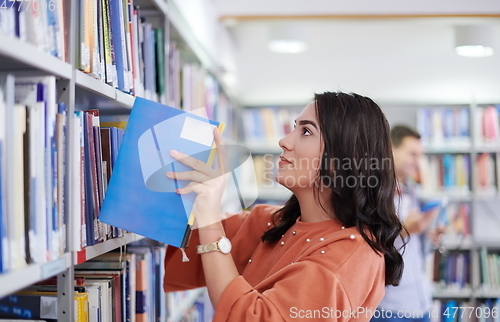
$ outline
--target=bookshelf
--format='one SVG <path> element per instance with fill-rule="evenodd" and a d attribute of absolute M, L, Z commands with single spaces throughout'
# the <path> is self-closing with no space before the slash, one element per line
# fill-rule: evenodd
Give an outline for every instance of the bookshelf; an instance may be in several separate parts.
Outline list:
<path fill-rule="evenodd" d="M 74 264 L 77 265 L 109 252 L 122 246 L 133 242 L 142 240 L 144 237 L 136 234 L 130 233 L 126 233 L 124 236 L 111 239 L 95 245 L 86 247 L 75 253 L 76 257 L 74 260 Z"/>
<path fill-rule="evenodd" d="M 417 193 L 422 200 L 448 199 L 448 205 L 441 214 L 441 221 L 447 225 L 445 237 L 439 248 L 432 253 L 426 267 L 431 274 L 433 296 L 440 306 L 452 301 L 478 306 L 484 305 L 485 299 L 498 299 L 500 295 L 500 286 L 485 284 L 483 270 L 485 260 L 480 255 L 482 247 L 486 247 L 488 254 L 499 254 L 500 242 L 500 216 L 498 212 L 500 205 L 500 128 L 499 105 L 470 103 L 461 105 L 412 105 L 404 107 L 404 113 L 401 106 L 382 106 L 390 124 L 407 124 L 416 128 L 421 134 L 424 147 L 424 163 L 420 168 L 428 174 L 423 178 L 422 187 Z M 242 112 L 242 141 L 251 150 L 259 183 L 259 171 L 266 169 L 261 159 L 266 156 L 271 160 L 282 152 L 278 145 L 278 140 L 286 134 L 285 123 L 294 119 L 294 114 L 303 107 L 265 107 L 255 106 L 245 108 Z M 261 185 L 267 181 L 261 179 L 259 189 L 259 199 L 269 202 L 284 202 L 290 194 L 280 194 L 274 187 L 267 189 Z M 434 276 L 435 266 L 440 260 L 443 266 L 455 267 L 453 271 L 441 272 L 439 276 Z M 497 282 L 499 274 L 490 259 L 487 273 Z M 282 109 L 288 110 L 288 116 L 279 115 Z"/>
<path fill-rule="evenodd" d="M 113 81 L 109 85 L 96 64 L 83 72 L 86 53 L 81 51 L 81 32 L 80 23 L 85 17 L 84 6 L 98 3 L 93 0 L 80 1 L 76 0 L 65 1 L 55 0 L 60 7 L 62 33 L 57 40 L 64 45 L 64 53 L 59 52 L 56 56 L 48 50 L 39 50 L 30 40 L 14 34 L 5 34 L 0 27 L 0 91 L 3 95 L 0 100 L 0 239 L 13 237 L 5 235 L 11 227 L 7 225 L 7 221 L 11 222 L 16 209 L 11 201 L 6 202 L 5 192 L 17 184 L 10 170 L 20 166 L 11 155 L 16 150 L 12 140 L 20 135 L 15 122 L 14 95 L 17 82 L 24 77 L 49 77 L 50 99 L 57 103 L 64 103 L 64 144 L 58 152 L 62 160 L 61 167 L 53 187 L 63 197 L 56 199 L 61 202 L 49 209 L 61 209 L 56 219 L 61 225 L 52 231 L 49 224 L 43 228 L 45 233 L 57 239 L 52 246 L 59 249 L 53 256 L 15 267 L 12 263 L 11 253 L 0 252 L 0 299 L 50 277 L 57 277 L 57 287 L 58 321 L 70 321 L 77 310 L 72 294 L 75 283 L 75 271 L 77 265 L 91 261 L 115 249 L 133 247 L 128 245 L 146 242 L 142 236 L 125 232 L 114 232 L 109 228 L 107 237 L 94 245 L 83 243 L 81 205 L 82 186 L 77 174 L 84 169 L 76 152 L 78 137 L 77 125 L 73 120 L 74 113 L 94 109 L 98 110 L 101 117 L 127 115 L 133 106 L 135 94 L 169 104 L 187 100 L 186 95 L 191 95 L 190 100 L 199 104 L 212 103 L 207 109 L 211 116 L 229 124 L 237 118 L 237 109 L 230 88 L 222 81 L 217 71 L 218 65 L 194 34 L 173 1 L 168 0 L 136 0 L 127 2 L 139 9 L 138 14 L 152 30 L 161 29 L 155 50 L 148 53 L 166 58 L 163 67 L 148 66 L 149 70 L 144 72 L 144 83 L 130 83 L 130 92 L 118 89 L 119 85 Z M 161 320 L 179 321 L 186 311 L 210 305 L 204 289 L 187 293 L 158 295 L 162 302 L 154 311 Z M 203 87 L 201 91 L 211 91 L 211 102 L 200 100 L 206 93 L 177 93 L 171 84 L 180 84 L 183 79 L 179 71 L 187 65 L 205 78 L 210 86 Z M 157 256 L 157 286 L 162 284 L 162 258 Z M 151 81 L 165 84 L 165 89 L 154 86 L 155 90 L 148 89 L 146 82 Z M 169 54 L 175 52 L 178 70 L 173 70 Z M 224 133 L 226 137 L 235 141 L 235 126 Z M 51 191 L 42 190 L 40 200 L 51 200 Z M 30 20 L 29 11 L 18 13 Z M 51 212 L 40 212 L 47 221 Z M 124 71 L 124 78 L 138 71 Z M 0 242 L 0 251 L 10 249 Z M 35 241 L 34 237 L 23 237 L 25 239 Z M 133 35 L 129 38 L 133 47 Z M 99 43 L 93 45 L 102 50 Z M 151 78 L 152 69 L 156 78 Z M 59 160 L 54 153 L 53 160 Z M 178 104 L 177 108 L 186 107 Z M 131 49 L 128 55 L 133 55 Z"/>
<path fill-rule="evenodd" d="M 255 169 L 256 182 L 247 183 L 246 186 L 256 185 L 258 190 L 257 203 L 263 203 L 282 204 L 290 197 L 291 192 L 274 181 L 274 176 L 277 170 L 277 158 L 283 152 L 279 145 L 279 140 L 292 130 L 295 119 L 304 106 L 247 106 L 241 110 L 239 138 L 240 136 L 240 144 L 248 148 L 251 152 L 253 164 Z M 242 191 L 242 195 L 244 199 L 249 199 L 254 198 L 253 193 Z"/>
<path fill-rule="evenodd" d="M 26 287 L 39 281 L 61 273 L 63 272 L 71 266 L 71 255 L 68 253 L 58 259 L 41 264 L 30 264 L 24 268 L 0 275 L 0 282 L 2 286 L 0 293 L 0 298 L 3 297 L 20 289 Z"/>
<path fill-rule="evenodd" d="M 433 280 L 433 295 L 436 305 L 463 304 L 476 307 L 485 306 L 485 299 L 498 299 L 500 294 L 497 289 L 484 282 L 484 260 L 481 256 L 481 249 L 494 250 L 499 248 L 498 230 L 496 210 L 499 204 L 498 155 L 499 150 L 498 129 L 498 105 L 490 104 L 478 104 L 474 102 L 469 104 L 457 105 L 408 106 L 406 116 L 396 115 L 392 107 L 385 108 L 385 112 L 391 124 L 400 123 L 414 126 L 422 136 L 424 147 L 424 165 L 421 169 L 422 188 L 418 193 L 422 199 L 432 200 L 448 198 L 449 202 L 444 212 L 447 229 L 441 247 L 429 256 L 427 269 Z M 445 271 L 439 271 L 440 276 L 436 276 L 436 262 L 450 262 L 443 265 Z M 461 267 L 457 269 L 456 254 L 462 254 L 466 258 L 464 267 L 463 259 L 459 260 Z M 458 285 L 457 276 L 465 273 L 466 284 Z M 493 267 L 485 274 L 494 275 L 498 273 Z M 467 210 L 459 211 L 460 205 L 466 205 Z"/>

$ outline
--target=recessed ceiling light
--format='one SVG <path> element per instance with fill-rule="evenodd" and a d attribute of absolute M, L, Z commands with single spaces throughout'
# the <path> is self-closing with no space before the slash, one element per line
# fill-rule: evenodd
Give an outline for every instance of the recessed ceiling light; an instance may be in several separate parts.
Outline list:
<path fill-rule="evenodd" d="M 269 25 L 269 36 L 268 49 L 273 52 L 277 53 L 290 54 L 302 53 L 308 50 L 308 42 L 307 44 L 308 36 L 307 25 L 300 22 L 276 22 Z"/>
<path fill-rule="evenodd" d="M 470 57 L 486 57 L 490 56 L 494 54 L 494 50 L 492 47 L 479 45 L 470 45 L 466 46 L 457 46 L 455 49 L 457 54 L 461 56 Z"/>
<path fill-rule="evenodd" d="M 290 54 L 297 53 L 301 53 L 307 51 L 308 47 L 307 43 L 301 40 L 287 39 L 277 39 L 275 40 L 270 40 L 268 44 L 268 48 L 272 51 L 278 53 L 286 53 Z"/>
<path fill-rule="evenodd" d="M 493 41 L 494 43 L 494 27 L 489 25 L 471 25 L 467 26 L 459 26 L 455 27 L 455 50 L 458 55 L 469 57 L 487 57 L 494 54 Z"/>

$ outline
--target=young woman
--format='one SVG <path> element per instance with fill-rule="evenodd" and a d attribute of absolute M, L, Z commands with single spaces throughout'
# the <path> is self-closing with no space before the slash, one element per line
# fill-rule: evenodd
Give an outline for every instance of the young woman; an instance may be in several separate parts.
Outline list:
<path fill-rule="evenodd" d="M 397 285 L 403 269 L 402 257 L 393 244 L 403 228 L 394 210 L 394 194 L 396 185 L 388 123 L 379 106 L 370 99 L 356 94 L 326 92 L 315 96 L 296 119 L 294 130 L 279 142 L 282 149 L 276 180 L 294 193 L 283 207 L 260 205 L 223 220 L 219 216 L 220 201 L 225 182 L 224 169 L 213 170 L 205 164 L 174 151 L 172 155 L 191 167 L 193 171 L 166 174 L 170 177 L 192 181 L 186 188 L 179 190 L 180 195 L 194 191 L 198 194 L 194 207 L 199 228 L 194 231 L 187 251 L 190 262 L 181 262 L 181 251 L 169 246 L 166 257 L 164 288 L 167 292 L 206 286 L 215 309 L 214 321 L 295 321 L 299 320 L 320 321 L 369 321 L 382 297 L 385 285 Z M 221 134 L 214 132 L 218 146 L 222 146 Z"/>

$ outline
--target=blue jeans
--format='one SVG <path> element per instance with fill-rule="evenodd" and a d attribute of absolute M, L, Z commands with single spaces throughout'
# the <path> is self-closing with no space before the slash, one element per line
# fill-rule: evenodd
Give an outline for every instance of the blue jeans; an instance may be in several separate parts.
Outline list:
<path fill-rule="evenodd" d="M 409 317 L 402 317 L 398 316 L 398 312 L 396 311 L 390 311 L 384 310 L 380 311 L 378 308 L 379 311 L 374 313 L 374 315 L 370 321 L 371 322 L 430 322 L 430 317 L 429 312 L 425 312 L 422 317 L 417 317 L 413 318 Z"/>

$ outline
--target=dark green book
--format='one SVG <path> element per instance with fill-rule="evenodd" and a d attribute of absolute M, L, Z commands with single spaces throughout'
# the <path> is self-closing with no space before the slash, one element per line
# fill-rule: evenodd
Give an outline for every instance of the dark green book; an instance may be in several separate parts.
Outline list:
<path fill-rule="evenodd" d="M 156 88 L 157 92 L 160 97 L 164 95 L 165 91 L 165 68 L 164 55 L 165 57 L 164 48 L 164 38 L 162 29 L 155 29 L 155 46 L 156 60 L 155 58 L 156 64 Z"/>

